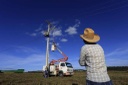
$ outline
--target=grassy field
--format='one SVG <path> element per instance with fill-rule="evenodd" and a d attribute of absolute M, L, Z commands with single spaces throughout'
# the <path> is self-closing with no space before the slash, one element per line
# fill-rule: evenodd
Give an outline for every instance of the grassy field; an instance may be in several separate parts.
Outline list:
<path fill-rule="evenodd" d="M 86 81 L 85 83 L 85 72 L 75 72 L 74 76 L 70 77 L 54 77 L 44 78 L 42 73 L 0 73 L 0 85 L 85 85 Z M 115 85 L 128 85 L 128 72 L 124 71 L 109 71 L 108 73 L 114 84 Z"/>

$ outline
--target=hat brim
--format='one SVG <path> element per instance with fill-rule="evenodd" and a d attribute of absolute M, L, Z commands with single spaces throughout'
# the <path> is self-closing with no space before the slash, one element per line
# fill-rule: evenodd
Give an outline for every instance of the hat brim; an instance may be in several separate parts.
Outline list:
<path fill-rule="evenodd" d="M 91 43 L 95 43 L 99 41 L 100 39 L 99 35 L 95 34 L 93 39 L 89 39 L 86 37 L 82 35 L 80 35 L 81 38 L 87 42 Z"/>

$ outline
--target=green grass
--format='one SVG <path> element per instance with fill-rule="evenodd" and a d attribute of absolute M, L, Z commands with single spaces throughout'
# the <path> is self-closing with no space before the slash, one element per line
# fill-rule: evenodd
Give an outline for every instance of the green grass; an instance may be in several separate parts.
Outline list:
<path fill-rule="evenodd" d="M 44 78 L 42 73 L 0 73 L 0 85 L 85 85 L 86 81 L 85 80 L 85 76 L 86 78 L 85 72 L 75 72 L 74 76 L 70 77 L 54 77 Z M 115 85 L 128 85 L 128 72 L 124 71 L 109 71 L 108 73 L 114 84 Z"/>

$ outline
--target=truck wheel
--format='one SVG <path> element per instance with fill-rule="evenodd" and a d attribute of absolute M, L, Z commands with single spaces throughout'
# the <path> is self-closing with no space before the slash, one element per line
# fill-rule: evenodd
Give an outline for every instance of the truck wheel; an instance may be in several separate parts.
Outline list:
<path fill-rule="evenodd" d="M 63 72 L 59 72 L 59 76 L 61 77 L 65 76 L 63 74 Z"/>

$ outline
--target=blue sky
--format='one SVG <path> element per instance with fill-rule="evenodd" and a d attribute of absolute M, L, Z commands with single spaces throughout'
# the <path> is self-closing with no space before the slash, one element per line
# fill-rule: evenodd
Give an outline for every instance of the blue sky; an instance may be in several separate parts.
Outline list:
<path fill-rule="evenodd" d="M 0 69 L 13 69 L 24 68 L 26 71 L 31 70 L 41 70 L 45 64 L 46 42 L 46 40 L 42 33 L 47 29 L 47 24 L 44 20 L 49 20 L 55 27 L 54 33 L 50 37 L 50 42 L 55 41 L 60 49 L 69 57 L 68 61 L 72 63 L 74 68 L 84 68 L 79 65 L 78 61 L 80 53 L 80 49 L 84 44 L 80 36 L 83 32 L 85 28 L 90 27 L 94 29 L 95 33 L 100 35 L 101 39 L 98 43 L 104 48 L 105 53 L 105 57 L 107 66 L 128 66 L 128 37 L 127 39 L 128 33 L 128 0 L 69 0 L 15 0 L 0 0 L 0 56 Z M 52 52 L 50 50 L 50 56 L 49 60 L 62 58 L 63 57 L 58 51 Z"/>

